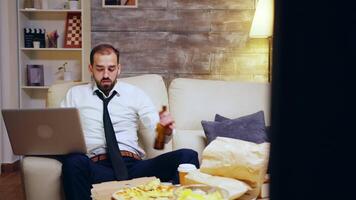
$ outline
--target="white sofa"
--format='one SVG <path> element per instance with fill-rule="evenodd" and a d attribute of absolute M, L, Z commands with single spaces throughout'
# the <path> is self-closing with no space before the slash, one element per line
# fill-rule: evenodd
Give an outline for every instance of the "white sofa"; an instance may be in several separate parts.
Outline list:
<path fill-rule="evenodd" d="M 220 114 L 224 116 L 234 118 L 259 111 L 264 109 L 267 126 L 269 124 L 270 102 L 270 84 L 229 81 L 201 80 L 181 78 L 174 79 L 169 86 L 168 93 L 164 82 L 161 76 L 152 74 L 120 79 L 119 81 L 124 81 L 136 85 L 145 91 L 151 98 L 158 110 L 164 105 L 168 105 L 176 124 L 176 131 L 171 142 L 168 143 L 163 151 L 153 150 L 153 144 L 154 136 L 145 134 L 139 132 L 140 142 L 147 153 L 147 159 L 165 152 L 182 148 L 190 148 L 197 151 L 200 159 L 202 152 L 206 145 L 205 136 L 201 124 L 201 120 L 213 120 L 216 113 Z M 53 158 L 27 156 L 22 159 L 22 171 L 26 200 L 43 200 L 50 199 L 55 200 L 64 199 L 61 182 L 61 163 Z M 64 83 L 51 86 L 48 91 L 47 102 L 47 107 L 57 107 L 68 89 L 74 85 L 79 83 Z"/>

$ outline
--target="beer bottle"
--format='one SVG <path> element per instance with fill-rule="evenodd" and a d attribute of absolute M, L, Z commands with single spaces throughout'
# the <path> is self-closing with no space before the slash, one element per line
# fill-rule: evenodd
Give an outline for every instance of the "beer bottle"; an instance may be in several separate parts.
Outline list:
<path fill-rule="evenodd" d="M 165 139 L 165 127 L 159 123 L 158 123 L 156 127 L 156 136 L 154 144 L 154 149 L 160 150 L 164 149 Z M 166 108 L 168 107 L 164 106 L 163 105 L 162 110 L 160 113 L 166 112 L 165 111 L 168 109 Z"/>

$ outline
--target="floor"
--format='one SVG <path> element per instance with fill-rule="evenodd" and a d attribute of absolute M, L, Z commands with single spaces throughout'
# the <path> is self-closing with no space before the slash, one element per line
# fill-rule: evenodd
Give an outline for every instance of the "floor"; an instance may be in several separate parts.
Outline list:
<path fill-rule="evenodd" d="M 0 176 L 0 200 L 23 200 L 25 199 L 24 196 L 22 189 L 20 172 L 18 171 L 16 172 L 6 173 L 2 173 Z"/>

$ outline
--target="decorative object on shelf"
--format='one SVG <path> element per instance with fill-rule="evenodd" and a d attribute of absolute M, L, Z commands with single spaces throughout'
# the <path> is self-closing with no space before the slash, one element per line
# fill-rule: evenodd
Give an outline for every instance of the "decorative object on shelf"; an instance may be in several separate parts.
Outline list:
<path fill-rule="evenodd" d="M 41 0 L 41 8 L 44 9 L 48 9 L 48 0 Z"/>
<path fill-rule="evenodd" d="M 34 38 L 33 41 L 33 48 L 40 48 L 40 40 L 38 38 Z"/>
<path fill-rule="evenodd" d="M 42 7 L 42 0 L 33 0 L 33 8 L 37 9 L 41 9 Z"/>
<path fill-rule="evenodd" d="M 58 66 L 58 71 L 63 71 L 63 80 L 66 81 L 71 81 L 72 79 L 72 72 L 67 70 L 66 66 L 69 64 L 66 62 L 64 64 L 59 67 Z"/>
<path fill-rule="evenodd" d="M 36 42 L 36 45 L 38 41 L 39 42 L 39 46 L 35 48 L 45 48 L 45 29 L 38 29 L 24 28 L 24 47 L 27 48 L 34 48 L 34 47 L 34 43 Z"/>
<path fill-rule="evenodd" d="M 70 10 L 76 10 L 80 9 L 79 6 L 79 1 L 77 0 L 69 0 L 68 2 L 68 6 Z"/>
<path fill-rule="evenodd" d="M 39 9 L 48 9 L 48 0 L 33 0 L 33 4 L 32 8 Z M 27 2 L 31 2 L 28 0 L 24 2 L 27 3 L 25 6 L 26 9 L 28 6 L 27 4 L 30 4 Z"/>
<path fill-rule="evenodd" d="M 138 0 L 102 0 L 102 5 L 103 7 L 112 8 L 137 8 L 138 6 Z"/>
<path fill-rule="evenodd" d="M 26 9 L 34 9 L 34 3 L 33 5 L 34 2 L 33 1 L 25 0 L 23 3 L 23 8 Z"/>
<path fill-rule="evenodd" d="M 59 36 L 57 32 L 57 30 L 47 33 L 47 36 L 48 48 L 57 48 L 57 40 Z"/>
<path fill-rule="evenodd" d="M 30 86 L 44 86 L 44 76 L 43 65 L 39 65 L 38 64 L 34 65 L 27 65 L 27 85 Z"/>
<path fill-rule="evenodd" d="M 46 41 L 45 37 L 46 31 L 45 29 L 39 29 L 38 37 L 40 42 L 40 48 L 45 48 L 46 46 Z"/>
<path fill-rule="evenodd" d="M 33 40 L 35 35 L 34 34 L 33 30 L 30 28 L 24 28 L 24 47 L 27 48 L 33 48 Z"/>
<path fill-rule="evenodd" d="M 67 48 L 81 48 L 82 44 L 82 38 L 81 19 L 81 13 L 68 12 L 67 16 L 65 30 L 64 47 Z"/>

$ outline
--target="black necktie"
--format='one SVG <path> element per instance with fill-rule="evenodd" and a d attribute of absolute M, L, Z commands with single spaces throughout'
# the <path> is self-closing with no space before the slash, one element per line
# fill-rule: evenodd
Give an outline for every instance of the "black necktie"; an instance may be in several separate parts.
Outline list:
<path fill-rule="evenodd" d="M 107 150 L 111 161 L 115 176 L 117 180 L 127 180 L 128 178 L 128 173 L 124 162 L 121 156 L 120 150 L 117 141 L 113 127 L 108 110 L 107 106 L 111 99 L 115 96 L 117 92 L 113 91 L 112 95 L 108 98 L 104 98 L 104 95 L 98 90 L 95 91 L 97 95 L 103 102 L 103 120 L 105 136 L 106 140 Z"/>

